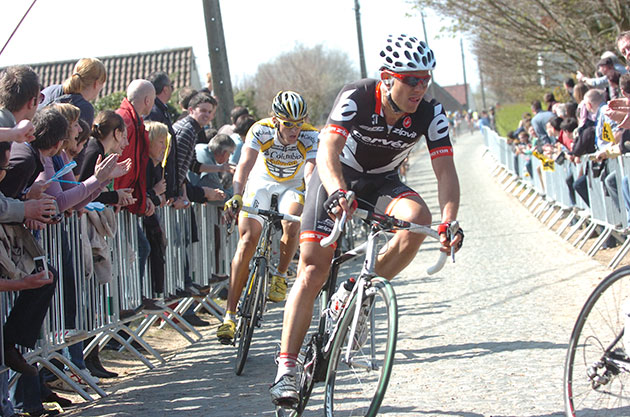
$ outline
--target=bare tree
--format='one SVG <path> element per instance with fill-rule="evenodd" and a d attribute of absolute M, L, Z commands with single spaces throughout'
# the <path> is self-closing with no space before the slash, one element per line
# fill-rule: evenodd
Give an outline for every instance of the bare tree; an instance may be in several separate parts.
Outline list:
<path fill-rule="evenodd" d="M 258 115 L 263 117 L 269 114 L 272 99 L 281 90 L 293 90 L 304 96 L 307 102 L 309 110 L 309 119 L 312 124 L 320 126 L 324 124 L 338 92 L 345 83 L 357 79 L 358 73 L 346 53 L 336 50 L 329 50 L 320 45 L 310 48 L 298 44 L 294 50 L 280 55 L 271 61 L 260 65 L 254 77 L 243 82 L 243 87 L 255 90 L 254 102 Z"/>
<path fill-rule="evenodd" d="M 473 40 L 474 47 L 489 85 L 505 94 L 516 95 L 527 85 L 537 85 L 540 78 L 572 72 L 578 69 L 586 73 L 594 72 L 596 62 L 603 51 L 615 49 L 614 41 L 619 31 L 630 30 L 630 3 L 626 0 L 523 0 L 516 2 L 512 0 L 414 0 L 414 4 L 419 8 L 430 7 L 443 16 L 453 19 L 456 23 L 452 29 L 469 33 Z"/>

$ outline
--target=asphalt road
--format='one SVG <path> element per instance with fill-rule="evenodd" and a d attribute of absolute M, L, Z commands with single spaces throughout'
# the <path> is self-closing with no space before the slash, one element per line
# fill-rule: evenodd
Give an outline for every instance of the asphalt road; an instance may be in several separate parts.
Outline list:
<path fill-rule="evenodd" d="M 424 271 L 435 259 L 434 244 L 424 245 L 413 264 L 394 280 L 400 310 L 398 346 L 393 374 L 381 411 L 386 416 L 457 416 L 461 417 L 502 416 L 550 417 L 563 415 L 562 384 L 563 363 L 572 326 L 583 303 L 592 289 L 608 270 L 565 242 L 541 224 L 514 198 L 506 194 L 491 176 L 480 134 L 460 137 L 455 145 L 455 155 L 462 191 L 459 219 L 466 232 L 465 245 L 454 264 L 449 264 L 436 276 L 428 277 Z M 233 371 L 234 350 L 216 342 L 213 329 L 204 331 L 204 339 L 190 346 L 165 365 L 144 373 L 132 381 L 119 385 L 110 396 L 75 410 L 71 415 L 90 416 L 265 416 L 274 414 L 267 390 L 275 374 L 274 353 L 279 340 L 282 306 L 273 306 L 268 312 L 263 328 L 256 333 L 244 374 L 238 378 Z M 433 209 L 434 219 L 438 221 L 437 190 L 427 153 L 420 151 L 413 155 L 408 183 L 421 194 Z M 305 416 L 322 416 L 322 389 L 318 387 Z"/>

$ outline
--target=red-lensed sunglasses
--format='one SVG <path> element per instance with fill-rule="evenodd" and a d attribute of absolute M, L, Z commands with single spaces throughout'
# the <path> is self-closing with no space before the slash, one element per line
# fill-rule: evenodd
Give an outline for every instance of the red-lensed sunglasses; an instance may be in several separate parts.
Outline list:
<path fill-rule="evenodd" d="M 416 87 L 420 83 L 424 87 L 428 86 L 431 80 L 431 75 L 427 75 L 422 77 L 420 77 L 409 75 L 405 75 L 389 71 L 385 72 L 389 74 L 402 82 L 407 85 L 411 87 Z"/>

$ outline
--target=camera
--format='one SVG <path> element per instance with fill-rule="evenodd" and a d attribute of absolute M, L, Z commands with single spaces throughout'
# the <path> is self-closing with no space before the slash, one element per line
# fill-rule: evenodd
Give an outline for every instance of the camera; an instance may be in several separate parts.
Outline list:
<path fill-rule="evenodd" d="M 33 258 L 33 259 L 35 263 L 35 273 L 39 273 L 42 271 L 46 271 L 46 277 L 48 274 L 48 268 L 46 256 L 40 256 Z"/>

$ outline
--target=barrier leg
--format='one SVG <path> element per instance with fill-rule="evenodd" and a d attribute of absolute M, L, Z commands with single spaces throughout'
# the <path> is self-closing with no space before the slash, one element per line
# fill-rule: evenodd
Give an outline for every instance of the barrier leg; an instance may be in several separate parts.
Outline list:
<path fill-rule="evenodd" d="M 593 256 L 598 252 L 611 235 L 613 230 L 607 227 L 604 230 L 592 246 L 587 252 L 587 255 L 592 257 Z"/>
<path fill-rule="evenodd" d="M 38 357 L 37 360 L 39 364 L 47 369 L 60 379 L 66 383 L 78 394 L 87 401 L 92 401 L 94 400 L 79 384 L 74 381 L 62 370 L 61 370 L 47 359 L 42 357 Z M 65 363 L 65 359 L 61 354 L 62 360 L 54 355 L 50 355 L 53 357 L 61 360 Z"/>
<path fill-rule="evenodd" d="M 134 355 L 146 365 L 150 369 L 154 369 L 155 367 L 149 360 L 129 343 L 127 341 L 124 337 L 118 335 L 116 331 L 110 330 L 110 336 L 120 343 L 122 346 Z"/>
<path fill-rule="evenodd" d="M 615 269 L 621 261 L 627 254 L 630 250 L 630 236 L 626 236 L 626 238 L 624 242 L 620 248 L 611 260 L 607 267 L 609 267 Z"/>
<path fill-rule="evenodd" d="M 583 247 L 586 242 L 592 235 L 596 231 L 597 225 L 594 221 L 585 229 L 583 233 L 579 236 L 578 237 L 574 243 L 574 246 L 580 249 Z"/>

